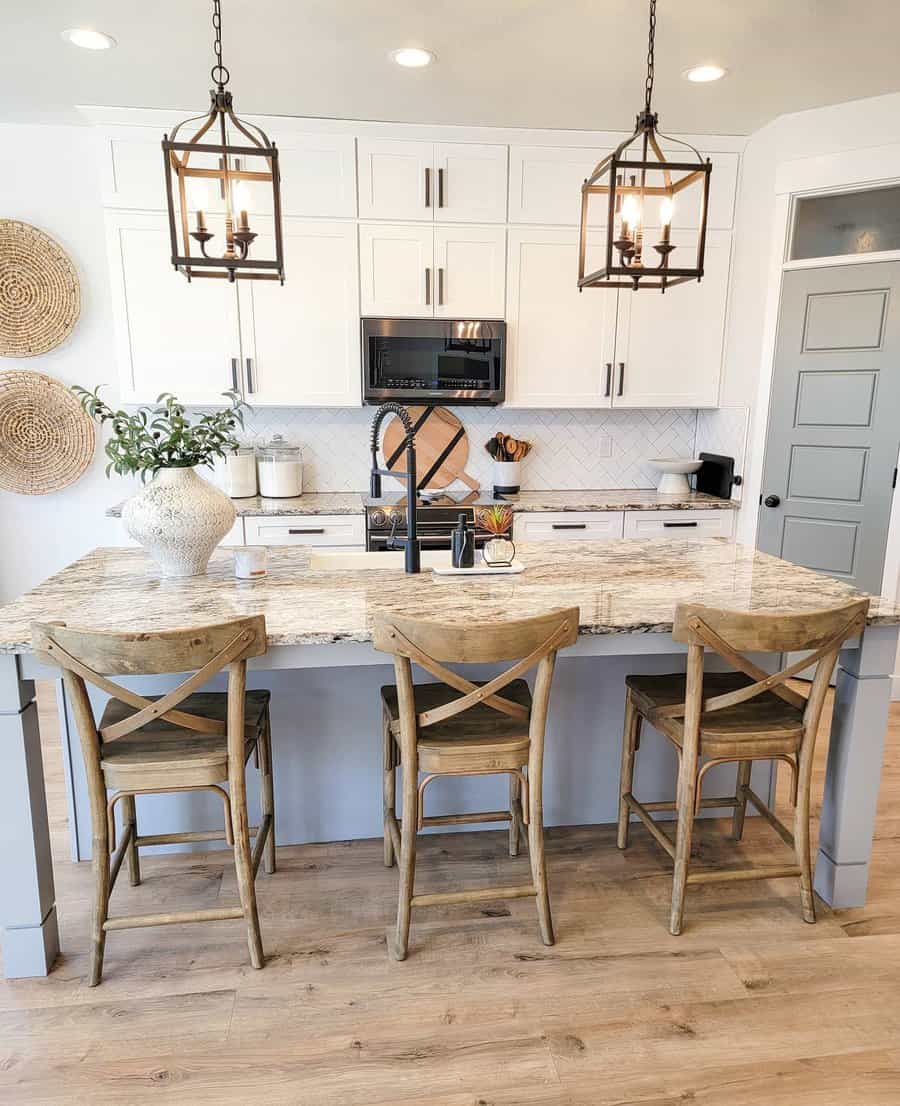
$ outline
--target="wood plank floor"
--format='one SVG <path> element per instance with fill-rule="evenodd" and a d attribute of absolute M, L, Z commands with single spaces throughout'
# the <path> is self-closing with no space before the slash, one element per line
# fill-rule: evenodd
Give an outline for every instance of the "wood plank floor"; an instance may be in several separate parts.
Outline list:
<path fill-rule="evenodd" d="M 382 868 L 380 840 L 281 849 L 278 874 L 258 881 L 267 968 L 250 969 L 241 922 L 116 932 L 108 937 L 105 980 L 98 989 L 87 988 L 89 866 L 69 862 L 61 765 L 52 710 L 41 704 L 64 957 L 48 979 L 0 983 L 0 1103 L 193 1104 L 476 1106 L 895 1106 L 900 1100 L 900 751 L 900 704 L 894 706 L 867 908 L 833 913 L 820 904 L 818 925 L 803 924 L 792 880 L 690 890 L 685 933 L 674 939 L 666 931 L 669 867 L 642 827 L 635 827 L 629 852 L 619 854 L 611 826 L 559 829 L 548 832 L 549 871 L 558 944 L 550 950 L 539 943 L 533 903 L 527 900 L 451 907 L 414 914 L 410 959 L 401 965 L 387 960 L 384 935 L 396 903 L 396 872 Z M 238 899 L 229 853 L 147 859 L 143 887 L 117 886 L 112 907 L 121 912 L 232 904 Z M 508 859 L 505 831 L 431 836 L 421 842 L 417 891 L 526 879 L 527 858 Z M 726 824 L 706 821 L 699 832 L 698 862 L 722 866 L 740 859 L 725 838 Z M 769 829 L 753 818 L 738 853 L 774 864 L 782 847 Z M 821 793 L 825 740 L 820 745 L 816 794 Z"/>

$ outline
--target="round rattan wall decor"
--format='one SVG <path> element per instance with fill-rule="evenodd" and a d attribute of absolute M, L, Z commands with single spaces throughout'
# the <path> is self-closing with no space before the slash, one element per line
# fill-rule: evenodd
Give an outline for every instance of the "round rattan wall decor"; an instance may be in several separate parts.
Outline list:
<path fill-rule="evenodd" d="M 0 370 L 0 489 L 30 495 L 44 494 L 64 488 L 77 480 L 91 463 L 95 446 L 94 423 L 84 411 L 75 395 L 57 380 L 44 374 L 27 370 Z"/>
<path fill-rule="evenodd" d="M 0 357 L 32 357 L 48 352 L 64 341 L 76 324 L 80 310 L 80 293 L 78 277 L 72 261 L 57 242 L 39 229 L 21 221 L 0 219 Z"/>

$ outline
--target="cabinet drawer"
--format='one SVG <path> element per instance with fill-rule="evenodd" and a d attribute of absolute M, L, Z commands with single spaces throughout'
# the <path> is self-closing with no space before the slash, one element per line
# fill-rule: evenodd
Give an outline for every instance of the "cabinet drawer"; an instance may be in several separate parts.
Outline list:
<path fill-rule="evenodd" d="M 624 534 L 625 538 L 663 538 L 689 540 L 699 540 L 712 537 L 722 537 L 731 538 L 733 534 L 734 512 L 729 509 L 708 511 L 700 510 L 641 511 L 625 513 Z"/>
<path fill-rule="evenodd" d="M 514 540 L 523 542 L 545 540 L 561 541 L 566 540 L 608 540 L 621 538 L 623 534 L 623 512 L 535 512 L 516 516 L 514 520 Z"/>
<path fill-rule="evenodd" d="M 362 515 L 321 516 L 285 516 L 273 517 L 257 516 L 244 518 L 246 542 L 250 545 L 305 545 L 343 547 L 354 546 L 363 547 L 365 542 L 364 531 L 364 520 Z"/>

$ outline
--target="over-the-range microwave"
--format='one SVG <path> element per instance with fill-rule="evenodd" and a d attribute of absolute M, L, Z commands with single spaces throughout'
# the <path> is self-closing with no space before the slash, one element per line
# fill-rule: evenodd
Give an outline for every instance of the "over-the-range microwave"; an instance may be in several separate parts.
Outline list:
<path fill-rule="evenodd" d="M 365 404 L 379 404 L 389 399 L 405 403 L 461 405 L 497 405 L 505 399 L 506 324 L 501 320 L 472 320 L 362 318 L 362 391 Z"/>

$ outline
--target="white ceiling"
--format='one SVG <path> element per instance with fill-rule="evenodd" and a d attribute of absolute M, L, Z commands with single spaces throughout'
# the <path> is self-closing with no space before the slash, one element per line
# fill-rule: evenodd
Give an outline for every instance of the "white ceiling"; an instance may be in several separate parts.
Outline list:
<path fill-rule="evenodd" d="M 222 0 L 224 55 L 238 112 L 427 122 L 559 128 L 626 129 L 642 104 L 648 7 L 637 0 Z M 659 0 L 655 105 L 664 130 L 703 133 L 749 133 L 781 113 L 900 90 L 897 44 L 900 33 L 900 3 L 889 0 Z M 73 104 L 205 109 L 211 60 L 210 0 L 2 0 L 0 7 L 0 121 L 77 122 Z M 96 52 L 77 49 L 60 40 L 59 31 L 78 26 L 104 30 L 119 40 L 116 50 Z M 387 59 L 389 50 L 404 45 L 424 45 L 437 53 L 439 61 L 426 71 L 401 70 Z M 730 76 L 715 84 L 693 85 L 680 78 L 683 68 L 714 59 L 729 68 Z"/>

